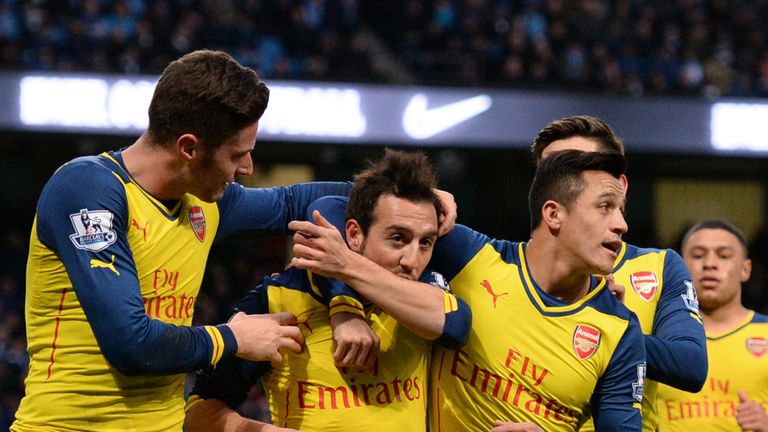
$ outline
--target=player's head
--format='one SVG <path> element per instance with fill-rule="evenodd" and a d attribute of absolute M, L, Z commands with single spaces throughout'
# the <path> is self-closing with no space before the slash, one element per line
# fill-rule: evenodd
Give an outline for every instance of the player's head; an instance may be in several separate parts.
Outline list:
<path fill-rule="evenodd" d="M 621 244 L 621 235 L 628 231 L 623 215 L 625 192 L 620 180 L 627 164 L 622 154 L 613 152 L 587 152 L 569 150 L 552 153 L 539 164 L 529 194 L 529 207 L 533 242 L 542 235 L 558 242 L 558 247 L 564 252 L 571 254 L 573 261 L 581 261 L 591 273 L 609 273 Z"/>
<path fill-rule="evenodd" d="M 183 188 L 182 192 L 190 193 L 207 202 L 214 202 L 221 198 L 228 184 L 238 176 L 250 175 L 254 169 L 250 153 L 254 148 L 259 120 L 267 106 L 269 91 L 254 71 L 240 65 L 226 53 L 216 51 L 200 50 L 186 55 L 168 65 L 161 76 L 154 93 L 149 109 L 149 127 L 146 134 L 150 145 L 159 146 L 173 151 L 179 163 L 174 169 L 175 180 Z"/>
<path fill-rule="evenodd" d="M 578 115 L 564 118 L 551 122 L 541 130 L 535 139 L 531 149 L 538 163 L 549 154 L 556 151 L 571 150 L 613 152 L 624 154 L 624 144 L 607 123 L 596 117 L 584 115 Z"/>
<path fill-rule="evenodd" d="M 387 149 L 383 158 L 369 163 L 368 167 L 354 176 L 354 185 L 350 193 L 346 213 L 346 233 L 348 243 L 351 249 L 364 255 L 376 263 L 405 278 L 418 279 L 431 257 L 432 249 L 438 233 L 438 216 L 441 212 L 440 204 L 433 190 L 437 185 L 436 171 L 424 153 L 418 152 L 406 152 Z"/>
<path fill-rule="evenodd" d="M 577 115 L 556 120 L 550 123 L 541 130 L 535 139 L 531 149 L 537 164 L 553 152 L 567 150 L 579 150 L 587 152 L 617 152 L 624 155 L 625 151 L 623 142 L 606 122 L 599 118 L 586 115 Z M 626 190 L 628 186 L 628 180 L 622 173 L 621 180 Z"/>
<path fill-rule="evenodd" d="M 243 67 L 227 54 L 219 51 L 200 50 L 189 53 L 170 63 L 163 72 L 155 88 L 149 109 L 149 124 L 148 131 L 152 143 L 164 146 L 186 134 L 195 135 L 207 149 L 217 148 L 236 134 L 259 120 L 267 107 L 269 90 L 253 70 Z"/>
<path fill-rule="evenodd" d="M 743 232 L 729 222 L 719 219 L 709 219 L 698 223 L 689 229 L 685 235 L 682 244 L 682 255 L 691 274 L 699 299 L 701 310 L 706 313 L 726 305 L 741 304 L 741 284 L 749 279 L 751 271 L 751 261 L 748 257 L 748 244 Z"/>

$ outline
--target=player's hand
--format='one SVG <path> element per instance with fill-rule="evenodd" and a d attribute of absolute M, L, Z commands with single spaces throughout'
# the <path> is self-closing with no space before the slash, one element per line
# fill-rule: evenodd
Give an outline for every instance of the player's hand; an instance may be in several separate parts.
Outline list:
<path fill-rule="evenodd" d="M 739 389 L 738 394 L 740 402 L 736 409 L 736 420 L 743 431 L 768 432 L 768 415 L 760 403 L 749 399 L 745 391 Z"/>
<path fill-rule="evenodd" d="M 358 255 L 348 248 L 341 235 L 337 229 L 321 215 L 316 209 L 313 213 L 314 223 L 307 221 L 293 221 L 289 223 L 288 228 L 294 231 L 294 258 L 290 261 L 293 266 L 329 277 L 340 279 L 344 270 L 348 265 L 351 256 Z"/>
<path fill-rule="evenodd" d="M 359 315 L 348 312 L 338 312 L 330 317 L 330 322 L 337 346 L 333 355 L 336 367 L 346 367 L 358 370 L 372 370 L 378 355 L 380 343 L 380 339 L 373 331 L 366 320 Z"/>
<path fill-rule="evenodd" d="M 607 285 L 609 290 L 613 295 L 619 302 L 624 303 L 626 288 L 622 285 L 616 284 L 613 274 L 609 274 L 605 276 Z"/>
<path fill-rule="evenodd" d="M 537 425 L 533 423 L 528 422 L 520 423 L 513 423 L 503 422 L 499 420 L 496 420 L 494 427 L 490 432 L 546 432 Z"/>
<path fill-rule="evenodd" d="M 439 224 L 438 235 L 442 236 L 449 232 L 454 228 L 457 218 L 457 205 L 454 196 L 449 192 L 437 189 L 433 190 L 437 197 L 442 208 L 442 212 L 439 216 L 438 220 Z"/>
<path fill-rule="evenodd" d="M 247 315 L 240 311 L 226 324 L 232 329 L 238 344 L 237 356 L 244 359 L 254 361 L 269 361 L 276 365 L 282 363 L 282 355 L 279 351 L 284 348 L 297 353 L 301 353 L 304 340 L 302 334 L 297 326 L 297 317 L 289 312 L 285 312 L 274 314 L 261 314 Z"/>

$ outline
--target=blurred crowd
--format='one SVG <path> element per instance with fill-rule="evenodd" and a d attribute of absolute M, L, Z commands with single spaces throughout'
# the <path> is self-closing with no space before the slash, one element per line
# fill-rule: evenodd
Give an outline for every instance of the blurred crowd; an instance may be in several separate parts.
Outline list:
<path fill-rule="evenodd" d="M 168 61 L 197 48 L 223 49 L 269 78 L 485 86 L 595 91 L 634 96 L 653 94 L 750 97 L 768 96 L 768 0 L 472 0 L 243 0 L 116 0 L 0 0 L 0 69 L 112 72 L 158 74 Z"/>

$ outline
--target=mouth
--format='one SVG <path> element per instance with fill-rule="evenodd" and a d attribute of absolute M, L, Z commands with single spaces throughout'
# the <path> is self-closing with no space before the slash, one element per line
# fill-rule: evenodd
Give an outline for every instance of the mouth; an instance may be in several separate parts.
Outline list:
<path fill-rule="evenodd" d="M 617 256 L 618 252 L 620 249 L 622 244 L 621 240 L 614 240 L 612 241 L 602 242 L 602 247 L 610 251 L 614 257 Z"/>
<path fill-rule="evenodd" d="M 705 277 L 700 279 L 699 279 L 697 287 L 704 288 L 715 288 L 720 284 L 720 280 L 718 278 L 712 277 Z"/>
<path fill-rule="evenodd" d="M 400 272 L 396 274 L 398 275 L 397 276 L 402 278 L 405 279 L 415 281 L 417 280 L 414 276 L 408 273 Z"/>

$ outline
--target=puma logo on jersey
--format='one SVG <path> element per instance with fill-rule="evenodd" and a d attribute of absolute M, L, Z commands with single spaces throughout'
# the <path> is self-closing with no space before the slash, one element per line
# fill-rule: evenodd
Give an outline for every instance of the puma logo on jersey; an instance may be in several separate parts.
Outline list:
<path fill-rule="evenodd" d="M 108 263 L 97 259 L 90 259 L 90 268 L 106 268 L 110 270 L 119 276 L 120 275 L 119 271 L 115 268 L 114 264 L 115 258 L 114 253 L 111 258 L 111 262 Z"/>
<path fill-rule="evenodd" d="M 136 219 L 132 219 L 131 226 L 135 227 L 138 231 L 142 232 L 143 236 L 143 239 L 146 243 L 147 228 L 148 230 L 149 221 L 145 221 L 145 223 L 143 227 L 139 225 Z"/>
<path fill-rule="evenodd" d="M 495 309 L 498 298 L 499 298 L 504 295 L 508 295 L 509 293 L 510 292 L 495 293 L 491 285 L 487 280 L 482 280 L 481 284 L 492 297 L 493 301 L 493 308 Z"/>

